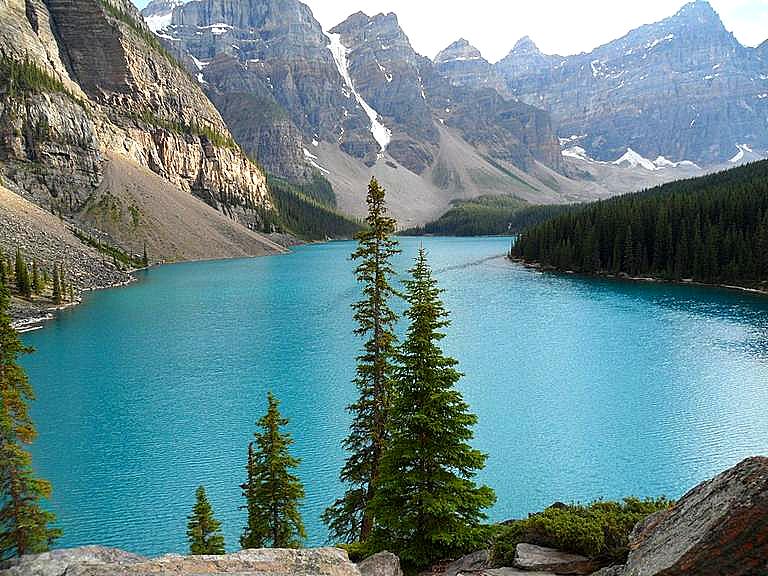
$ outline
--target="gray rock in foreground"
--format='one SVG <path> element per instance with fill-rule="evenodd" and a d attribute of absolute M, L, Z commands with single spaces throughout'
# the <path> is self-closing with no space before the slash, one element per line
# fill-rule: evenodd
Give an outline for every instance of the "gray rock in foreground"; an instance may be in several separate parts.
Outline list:
<path fill-rule="evenodd" d="M 483 571 L 489 564 L 489 550 L 483 550 L 469 554 L 450 564 L 443 573 L 443 576 L 457 576 L 464 574 Z"/>
<path fill-rule="evenodd" d="M 524 543 L 517 544 L 514 563 L 516 567 L 526 571 L 540 571 L 566 575 L 573 574 L 591 574 L 596 568 L 595 562 L 581 555 L 570 554 L 557 550 Z"/>
<path fill-rule="evenodd" d="M 8 569 L 3 571 L 3 576 L 139 576 L 158 574 L 201 575 L 231 574 L 268 576 L 360 576 L 360 570 L 349 560 L 345 551 L 334 548 L 296 550 L 274 549 L 245 550 L 232 554 L 220 556 L 193 556 L 167 555 L 152 560 L 113 549 L 93 547 L 54 551 L 54 552 L 25 557 L 12 563 Z"/>
<path fill-rule="evenodd" d="M 404 576 L 400 564 L 399 558 L 394 554 L 388 551 L 384 551 L 373 555 L 360 562 L 357 566 L 360 572 L 361 576 Z"/>

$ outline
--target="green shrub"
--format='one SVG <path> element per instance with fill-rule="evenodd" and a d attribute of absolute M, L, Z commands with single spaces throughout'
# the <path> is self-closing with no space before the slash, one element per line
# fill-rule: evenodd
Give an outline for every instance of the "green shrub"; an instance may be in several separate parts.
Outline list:
<path fill-rule="evenodd" d="M 600 560 L 606 564 L 625 560 L 628 552 L 629 535 L 636 524 L 655 512 L 669 508 L 673 503 L 665 498 L 640 500 L 636 498 L 626 498 L 622 502 L 598 501 L 588 505 L 554 505 L 539 513 L 530 515 L 527 519 L 514 521 L 499 527 L 492 545 L 491 559 L 495 566 L 512 566 L 516 545 L 522 542 L 550 547 Z"/>

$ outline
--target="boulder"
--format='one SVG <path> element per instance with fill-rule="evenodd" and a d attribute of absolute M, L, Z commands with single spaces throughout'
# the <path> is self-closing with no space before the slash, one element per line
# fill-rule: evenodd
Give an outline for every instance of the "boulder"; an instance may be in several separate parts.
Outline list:
<path fill-rule="evenodd" d="M 361 576 L 404 576 L 400 564 L 399 558 L 393 553 L 386 551 L 382 551 L 367 558 L 357 565 Z"/>
<path fill-rule="evenodd" d="M 758 576 L 768 574 L 768 458 L 751 458 L 691 490 L 670 511 L 650 517 L 636 529 L 630 542 L 630 554 L 622 576 L 676 576 L 692 575 L 701 576 Z"/>
<path fill-rule="evenodd" d="M 217 556 L 192 556 L 168 555 L 155 559 L 147 559 L 115 550 L 99 549 L 95 553 L 88 547 L 23 557 L 10 565 L 4 576 L 140 576 L 160 574 L 167 575 L 215 575 L 222 574 L 286 576 L 360 576 L 360 571 L 348 558 L 345 551 L 333 548 L 297 550 L 272 549 L 245 550 L 232 554 Z"/>
<path fill-rule="evenodd" d="M 519 543 L 516 548 L 514 566 L 526 571 L 538 571 L 566 575 L 579 575 L 590 574 L 598 568 L 595 562 L 583 556 L 565 553 L 559 550 L 523 543 Z"/>
<path fill-rule="evenodd" d="M 474 552 L 459 559 L 449 565 L 443 573 L 443 576 L 457 576 L 468 573 L 478 572 L 488 567 L 489 563 L 489 550 L 483 550 Z"/>

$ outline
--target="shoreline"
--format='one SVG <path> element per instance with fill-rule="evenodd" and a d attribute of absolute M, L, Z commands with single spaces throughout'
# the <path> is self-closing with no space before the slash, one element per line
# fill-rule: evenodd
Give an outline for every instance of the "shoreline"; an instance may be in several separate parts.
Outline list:
<path fill-rule="evenodd" d="M 160 261 L 146 267 L 136 268 L 124 271 L 130 279 L 106 285 L 82 288 L 73 302 L 57 305 L 49 302 L 44 304 L 26 300 L 13 296 L 11 301 L 16 303 L 17 316 L 11 323 L 12 328 L 20 334 L 36 331 L 44 328 L 47 323 L 56 319 L 58 312 L 77 307 L 83 303 L 87 293 L 129 286 L 139 280 L 135 274 L 155 267 L 189 263 L 224 261 L 286 255 L 291 253 L 293 247 L 304 245 L 304 241 L 295 240 L 291 245 L 283 245 L 281 250 L 259 255 L 247 256 L 201 258 L 169 262 Z M 279 246 L 278 242 L 272 241 L 275 246 Z M 316 241 L 316 243 L 323 243 L 327 241 Z"/>
<path fill-rule="evenodd" d="M 768 297 L 768 287 L 764 289 L 730 284 L 719 284 L 699 282 L 692 279 L 671 280 L 655 277 L 635 277 L 622 273 L 617 274 L 609 273 L 593 273 L 579 272 L 572 270 L 563 270 L 556 267 L 535 262 L 530 262 L 519 258 L 515 258 L 507 254 L 506 258 L 510 261 L 521 265 L 526 268 L 544 273 L 550 273 L 564 275 L 573 275 L 586 278 L 603 279 L 618 281 L 626 281 L 636 283 L 663 284 L 678 286 L 690 286 L 735 291 L 761 296 Z"/>
<path fill-rule="evenodd" d="M 87 293 L 127 286 L 137 281 L 133 274 L 146 268 L 126 270 L 131 279 L 103 286 L 90 287 L 81 289 L 74 301 L 59 305 L 50 303 L 42 305 L 15 297 L 16 302 L 23 302 L 21 316 L 11 322 L 11 327 L 21 334 L 36 331 L 44 328 L 46 323 L 56 319 L 58 313 L 62 311 L 77 307 L 83 303 Z"/>

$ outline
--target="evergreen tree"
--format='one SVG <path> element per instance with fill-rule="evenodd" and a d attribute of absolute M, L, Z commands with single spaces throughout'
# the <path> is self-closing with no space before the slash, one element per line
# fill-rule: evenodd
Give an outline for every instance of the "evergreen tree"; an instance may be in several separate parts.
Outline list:
<path fill-rule="evenodd" d="M 763 289 L 768 287 L 768 161 L 762 161 L 703 177 L 671 183 L 654 189 L 579 206 L 525 229 L 512 246 L 511 257 L 560 269 L 591 273 L 598 272 L 626 273 L 632 276 L 647 275 L 663 279 L 691 279 L 702 282 L 732 284 Z"/>
<path fill-rule="evenodd" d="M 282 427 L 288 424 L 288 419 L 282 417 L 279 410 L 279 401 L 269 392 L 268 397 L 268 412 L 256 423 L 262 430 L 255 433 L 255 443 L 249 443 L 246 484 L 241 485 L 246 502 L 248 521 L 240 540 L 242 548 L 260 548 L 268 546 L 276 548 L 298 548 L 306 535 L 299 508 L 300 503 L 304 496 L 304 489 L 298 477 L 290 472 L 299 465 L 300 460 L 290 455 L 289 447 L 294 443 L 289 433 L 280 431 Z"/>
<path fill-rule="evenodd" d="M 199 486 L 196 491 L 196 500 L 192 514 L 188 517 L 187 534 L 190 547 L 190 555 L 223 555 L 225 551 L 224 538 L 221 532 L 221 523 L 214 518 L 214 513 L 203 486 Z"/>
<path fill-rule="evenodd" d="M 60 276 L 58 265 L 54 264 L 52 296 L 54 303 L 58 305 L 62 304 L 62 293 L 61 274 Z"/>
<path fill-rule="evenodd" d="M 16 287 L 19 294 L 27 298 L 31 297 L 32 292 L 32 288 L 27 265 L 22 255 L 21 250 L 17 248 L 15 264 L 15 275 Z"/>
<path fill-rule="evenodd" d="M 374 518 L 368 506 L 374 496 L 380 471 L 380 463 L 387 444 L 387 419 L 395 367 L 396 339 L 394 328 L 397 318 L 389 303 L 390 298 L 399 295 L 389 282 L 394 273 L 390 260 L 399 252 L 397 241 L 392 237 L 396 230 L 396 221 L 387 215 L 385 192 L 373 178 L 367 193 L 368 215 L 366 219 L 367 228 L 356 235 L 358 246 L 351 259 L 359 261 L 356 271 L 357 281 L 363 285 L 363 299 L 353 305 L 354 318 L 358 325 L 355 334 L 366 339 L 362 353 L 358 357 L 355 383 L 359 392 L 358 400 L 347 408 L 354 414 L 350 432 L 343 444 L 349 455 L 339 477 L 349 487 L 344 495 L 325 511 L 322 518 L 328 526 L 332 537 L 347 542 L 366 541 L 374 525 Z"/>
<path fill-rule="evenodd" d="M 149 262 L 147 248 L 146 242 L 144 242 L 143 249 L 142 266 L 145 268 L 149 267 Z"/>
<path fill-rule="evenodd" d="M 468 445 L 473 436 L 472 427 L 477 421 L 455 386 L 462 375 L 456 370 L 457 361 L 443 354 L 438 342 L 445 336 L 441 331 L 449 324 L 436 281 L 433 277 L 422 247 L 410 272 L 413 277 L 406 282 L 407 317 L 410 324 L 400 350 L 400 367 L 397 374 L 397 389 L 390 416 L 391 440 L 382 462 L 382 470 L 376 495 L 372 502 L 377 525 L 372 539 L 375 547 L 392 550 L 410 567 L 421 568 L 439 559 L 455 557 L 482 545 L 484 533 L 479 523 L 486 518 L 483 510 L 495 502 L 494 492 L 487 486 L 478 487 L 472 479 L 484 466 L 486 455 Z"/>
<path fill-rule="evenodd" d="M 48 526 L 55 521 L 55 515 L 41 508 L 41 501 L 50 497 L 51 485 L 46 481 L 33 476 L 30 453 L 24 448 L 34 441 L 36 432 L 28 412 L 28 402 L 34 399 L 34 393 L 25 373 L 17 363 L 18 356 L 33 351 L 22 345 L 16 332 L 12 327 L 8 309 L 10 297 L 6 286 L 0 286 L 0 561 L 15 556 L 46 551 L 60 534 L 59 530 Z"/>
<path fill-rule="evenodd" d="M 35 294 L 39 295 L 42 291 L 42 281 L 39 272 L 36 260 L 33 260 L 32 267 L 32 276 L 31 287 Z"/>
<path fill-rule="evenodd" d="M 0 250 L 0 285 L 8 287 L 9 282 L 8 273 L 4 254 L 2 250 Z"/>

